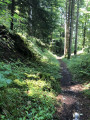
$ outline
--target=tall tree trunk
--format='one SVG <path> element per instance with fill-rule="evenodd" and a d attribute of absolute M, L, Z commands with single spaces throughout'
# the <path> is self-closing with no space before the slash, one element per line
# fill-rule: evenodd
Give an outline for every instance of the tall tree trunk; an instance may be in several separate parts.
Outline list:
<path fill-rule="evenodd" d="M 66 46 L 67 42 L 67 0 L 66 1 L 66 7 L 65 20 L 65 35 L 64 48 L 64 54 L 65 58 L 67 54 L 67 46 L 66 48 L 67 44 Z"/>
<path fill-rule="evenodd" d="M 65 23 L 65 36 L 64 49 L 64 54 L 66 58 L 68 54 L 69 42 L 69 38 L 70 32 L 69 28 L 70 22 L 70 1 L 68 0 L 66 0 L 66 16 L 65 20 L 66 18 Z"/>
<path fill-rule="evenodd" d="M 11 9 L 11 18 L 12 16 L 11 20 L 11 24 L 10 28 L 12 31 L 14 27 L 13 20 L 14 13 L 15 7 L 15 0 L 12 0 Z"/>
<path fill-rule="evenodd" d="M 86 38 L 85 40 L 86 36 L 86 21 L 84 27 L 83 39 L 83 49 L 85 46 Z"/>
<path fill-rule="evenodd" d="M 53 19 L 52 16 L 53 10 L 52 6 L 52 2 L 51 5 L 51 19 Z M 53 31 L 51 34 L 51 40 L 53 43 Z"/>
<path fill-rule="evenodd" d="M 30 29 L 29 34 L 32 35 L 33 35 L 33 23 L 32 25 L 33 17 L 33 12 L 32 8 L 33 10 L 32 6 L 30 6 L 29 11 L 29 25 Z"/>
<path fill-rule="evenodd" d="M 71 1 L 70 5 L 71 3 L 71 10 L 70 23 L 70 31 L 69 44 L 68 57 L 69 60 L 71 56 L 71 52 L 72 42 L 73 30 L 73 24 L 74 18 L 73 20 L 74 12 L 75 0 L 71 0 L 70 3 Z"/>
<path fill-rule="evenodd" d="M 79 0 L 77 0 L 77 15 L 76 26 L 76 30 L 75 41 L 74 54 L 75 56 L 77 53 L 77 43 L 78 31 L 78 25 L 79 13 Z"/>

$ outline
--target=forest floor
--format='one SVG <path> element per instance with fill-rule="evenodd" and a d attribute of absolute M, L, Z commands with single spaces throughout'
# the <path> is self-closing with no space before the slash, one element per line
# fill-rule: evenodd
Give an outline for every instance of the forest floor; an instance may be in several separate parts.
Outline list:
<path fill-rule="evenodd" d="M 80 120 L 90 120 L 90 100 L 83 95 L 81 91 L 84 91 L 82 90 L 83 88 L 82 84 L 74 83 L 72 80 L 72 76 L 68 69 L 66 65 L 61 59 L 62 58 L 56 58 L 60 61 L 61 71 L 60 69 L 62 77 L 62 78 L 60 82 L 61 84 L 61 92 L 62 90 L 61 95 L 60 93 L 57 97 L 57 102 L 59 102 L 60 103 L 61 101 L 61 105 L 56 105 L 56 112 L 55 116 L 59 116 L 54 119 L 56 120 L 58 118 L 60 120 L 71 120 L 75 119 L 73 117 L 74 113 L 76 113 L 77 112 L 80 116 Z"/>

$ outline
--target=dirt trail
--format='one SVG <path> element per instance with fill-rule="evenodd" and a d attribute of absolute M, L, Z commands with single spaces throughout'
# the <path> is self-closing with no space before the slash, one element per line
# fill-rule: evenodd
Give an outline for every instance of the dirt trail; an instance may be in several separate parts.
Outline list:
<path fill-rule="evenodd" d="M 72 81 L 72 77 L 68 69 L 67 68 L 66 64 L 60 59 L 58 59 L 60 62 L 61 70 L 62 78 L 60 82 L 61 83 L 61 87 L 62 91 L 61 94 L 58 95 L 57 98 L 58 103 L 62 102 L 61 103 L 61 105 L 56 105 L 56 108 L 57 112 L 56 112 L 54 120 L 71 120 L 75 119 L 73 117 L 73 113 L 77 112 L 80 116 L 80 119 L 78 120 L 90 120 L 90 112 L 89 114 L 90 109 L 89 104 L 90 106 L 90 101 L 82 95 L 81 90 L 82 92 L 82 85 L 73 83 Z"/>

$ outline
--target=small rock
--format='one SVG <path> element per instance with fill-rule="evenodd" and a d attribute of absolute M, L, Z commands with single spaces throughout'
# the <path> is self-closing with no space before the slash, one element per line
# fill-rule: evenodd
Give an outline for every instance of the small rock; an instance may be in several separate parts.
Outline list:
<path fill-rule="evenodd" d="M 75 119 L 72 120 L 79 120 L 80 116 L 80 114 L 76 112 L 73 114 L 73 118 Z"/>
<path fill-rule="evenodd" d="M 81 114 L 80 112 L 80 116 L 83 116 L 82 112 Z"/>
<path fill-rule="evenodd" d="M 64 101 L 66 98 L 63 98 Z"/>

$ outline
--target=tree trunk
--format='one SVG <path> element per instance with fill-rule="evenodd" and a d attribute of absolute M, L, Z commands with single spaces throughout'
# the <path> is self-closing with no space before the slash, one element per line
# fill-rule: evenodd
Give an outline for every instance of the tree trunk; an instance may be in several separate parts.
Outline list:
<path fill-rule="evenodd" d="M 85 40 L 86 36 L 86 21 L 84 27 L 83 39 L 83 49 L 85 47 L 85 43 L 86 39 Z"/>
<path fill-rule="evenodd" d="M 70 31 L 69 44 L 68 57 L 69 60 L 71 56 L 71 52 L 72 42 L 73 30 L 73 24 L 74 18 L 73 20 L 74 12 L 75 0 L 71 0 L 70 3 L 71 1 L 70 5 L 71 3 L 71 9 L 70 13 L 71 11 L 70 22 Z"/>
<path fill-rule="evenodd" d="M 53 10 L 52 6 L 52 2 L 51 5 L 51 19 L 53 19 L 52 16 Z M 53 43 L 53 31 L 51 34 L 51 40 Z"/>
<path fill-rule="evenodd" d="M 78 31 L 78 25 L 79 13 L 79 0 L 77 0 L 77 15 L 76 26 L 76 30 L 75 41 L 74 54 L 75 56 L 77 53 L 77 43 Z"/>
<path fill-rule="evenodd" d="M 67 42 L 67 0 L 66 1 L 66 8 L 65 21 L 65 35 L 64 48 L 64 56 L 68 55 L 67 54 L 67 46 L 66 48 L 67 44 L 66 46 Z"/>
<path fill-rule="evenodd" d="M 13 20 L 14 13 L 15 7 L 15 0 L 12 0 L 11 9 L 11 18 L 12 16 L 11 20 L 11 24 L 10 28 L 12 31 L 14 27 Z"/>
<path fill-rule="evenodd" d="M 70 22 L 70 1 L 68 0 L 66 0 L 66 16 L 65 20 L 66 18 L 65 23 L 65 37 L 64 50 L 64 54 L 66 58 L 68 54 L 69 42 L 69 36 L 70 32 L 69 28 Z"/>

